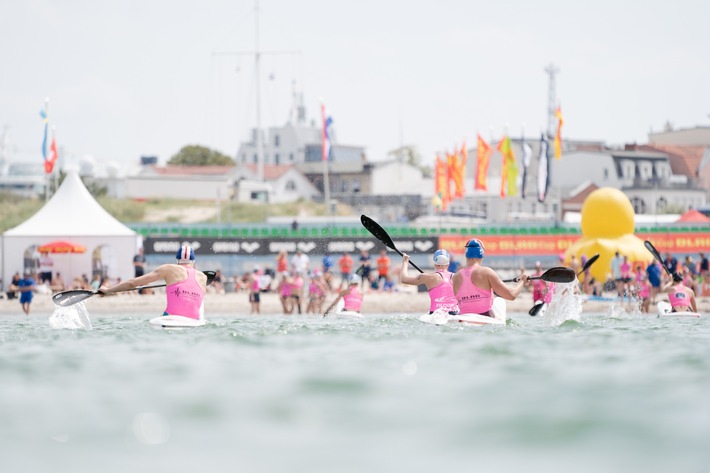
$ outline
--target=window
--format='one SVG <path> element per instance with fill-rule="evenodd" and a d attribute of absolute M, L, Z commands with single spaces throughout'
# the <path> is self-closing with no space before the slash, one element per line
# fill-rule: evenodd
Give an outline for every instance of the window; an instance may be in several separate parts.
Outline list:
<path fill-rule="evenodd" d="M 609 176 L 609 172 L 608 168 L 604 168 L 603 171 L 603 178 L 604 180 L 608 180 Z"/>
<path fill-rule="evenodd" d="M 290 180 L 286 182 L 285 186 L 285 190 L 288 191 L 296 191 L 296 185 L 294 181 L 292 180 Z"/>
<path fill-rule="evenodd" d="M 360 187 L 360 180 L 358 179 L 354 179 L 352 182 L 352 192 L 356 193 L 360 192 L 361 188 Z"/>
<path fill-rule="evenodd" d="M 274 164 L 279 165 L 280 163 L 280 157 L 279 153 L 275 153 L 274 156 Z"/>
<path fill-rule="evenodd" d="M 255 154 L 253 156 L 253 163 L 256 164 L 258 163 L 258 156 L 259 155 Z"/>
<path fill-rule="evenodd" d="M 633 197 L 631 200 L 632 205 L 636 214 L 644 214 L 646 210 L 646 205 L 642 198 L 637 197 Z"/>
<path fill-rule="evenodd" d="M 280 137 L 277 133 L 274 137 L 274 145 L 275 147 L 279 147 L 280 145 Z"/>

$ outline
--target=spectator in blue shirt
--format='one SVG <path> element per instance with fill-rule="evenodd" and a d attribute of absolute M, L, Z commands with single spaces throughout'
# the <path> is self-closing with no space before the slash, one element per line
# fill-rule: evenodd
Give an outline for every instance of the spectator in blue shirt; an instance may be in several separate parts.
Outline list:
<path fill-rule="evenodd" d="M 647 267 L 646 271 L 651 288 L 650 289 L 650 299 L 652 304 L 655 304 L 655 300 L 660 291 L 661 281 L 661 267 L 658 262 L 654 261 Z"/>
<path fill-rule="evenodd" d="M 35 282 L 31 275 L 31 270 L 25 270 L 23 278 L 19 280 L 17 284 L 12 287 L 13 290 L 20 292 L 20 302 L 24 311 L 26 315 L 29 315 L 30 310 L 30 306 L 33 298 L 33 292 L 35 288 Z"/>

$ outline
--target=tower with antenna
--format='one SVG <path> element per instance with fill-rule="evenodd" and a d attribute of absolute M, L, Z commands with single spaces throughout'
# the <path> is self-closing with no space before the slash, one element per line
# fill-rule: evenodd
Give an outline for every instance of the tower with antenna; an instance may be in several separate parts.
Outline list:
<path fill-rule="evenodd" d="M 551 62 L 544 70 L 548 76 L 548 100 L 547 123 L 547 130 L 546 130 L 548 137 L 553 136 L 556 131 L 555 112 L 558 105 L 557 103 L 556 90 L 556 81 L 555 76 L 561 71 Z"/>

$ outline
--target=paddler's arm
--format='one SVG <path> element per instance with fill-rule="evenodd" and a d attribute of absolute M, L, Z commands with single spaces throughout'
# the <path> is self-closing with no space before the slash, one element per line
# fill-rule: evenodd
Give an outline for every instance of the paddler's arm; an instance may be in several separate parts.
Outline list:
<path fill-rule="evenodd" d="M 156 281 L 164 279 L 164 274 L 163 267 L 161 266 L 146 274 L 129 279 L 111 287 L 101 286 L 97 292 L 99 295 L 107 295 L 112 293 L 129 291 L 138 287 L 146 285 Z"/>
<path fill-rule="evenodd" d="M 414 276 L 409 275 L 408 271 L 410 256 L 404 252 L 403 255 L 402 264 L 400 272 L 400 282 L 404 284 L 415 285 L 423 284 L 427 286 L 427 289 L 430 289 L 430 285 L 433 286 L 439 283 L 438 276 L 424 273 L 419 273 Z M 438 278 L 435 280 L 432 278 Z"/>
<path fill-rule="evenodd" d="M 528 277 L 526 274 L 522 274 L 517 284 L 512 288 L 506 285 L 501 279 L 496 272 L 489 268 L 485 268 L 491 288 L 497 295 L 507 300 L 515 300 L 527 283 Z"/>

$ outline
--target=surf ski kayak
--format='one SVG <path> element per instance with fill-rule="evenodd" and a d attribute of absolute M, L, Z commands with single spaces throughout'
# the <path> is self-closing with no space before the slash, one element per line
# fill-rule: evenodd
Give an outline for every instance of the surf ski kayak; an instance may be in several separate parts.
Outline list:
<path fill-rule="evenodd" d="M 665 301 L 660 301 L 657 303 L 658 315 L 660 317 L 683 317 L 700 318 L 702 314 L 695 312 L 686 311 L 674 312 L 672 311 L 672 307 L 670 303 Z"/>
<path fill-rule="evenodd" d="M 463 323 L 462 324 L 478 326 L 487 325 L 505 325 L 507 320 L 506 303 L 503 298 L 495 297 L 491 311 L 493 317 L 487 315 L 477 314 L 465 314 L 451 315 L 446 312 L 440 311 L 436 311 L 431 314 L 425 314 L 419 317 L 419 320 L 425 323 L 438 325 L 453 324 Z"/>
<path fill-rule="evenodd" d="M 166 316 L 161 316 L 150 319 L 150 324 L 155 327 L 172 328 L 185 328 L 203 326 L 207 323 L 204 318 L 198 319 L 176 315 L 168 315 Z"/>

